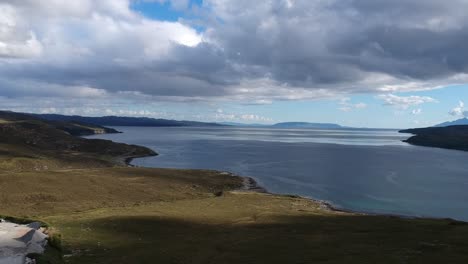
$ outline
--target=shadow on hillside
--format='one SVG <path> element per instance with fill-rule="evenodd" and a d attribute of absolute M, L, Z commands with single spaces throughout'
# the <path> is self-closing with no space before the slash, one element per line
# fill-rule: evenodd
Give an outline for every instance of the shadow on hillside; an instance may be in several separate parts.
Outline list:
<path fill-rule="evenodd" d="M 89 229 L 90 242 L 79 246 L 85 254 L 69 259 L 74 263 L 209 263 L 285 263 L 289 264 L 300 263 L 468 263 L 468 225 L 448 220 L 412 220 L 387 217 L 353 216 L 315 216 L 301 217 L 279 216 L 260 220 L 267 223 L 237 224 L 207 224 L 168 218 L 149 217 L 127 217 L 98 219 L 85 224 Z"/>

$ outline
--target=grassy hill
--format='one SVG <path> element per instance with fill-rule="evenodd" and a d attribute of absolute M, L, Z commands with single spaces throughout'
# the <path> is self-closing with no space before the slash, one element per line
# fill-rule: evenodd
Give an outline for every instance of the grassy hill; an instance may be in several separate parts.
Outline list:
<path fill-rule="evenodd" d="M 84 122 L 74 121 L 70 121 L 50 120 L 42 118 L 40 115 L 25 114 L 21 113 L 16 113 L 8 111 L 0 111 L 0 123 L 5 123 L 19 121 L 26 121 L 24 120 L 33 121 L 40 121 L 45 122 L 50 125 L 58 129 L 66 132 L 71 135 L 78 136 L 85 136 L 97 134 L 110 133 L 118 133 L 120 132 L 114 129 L 101 126 Z"/>
<path fill-rule="evenodd" d="M 133 168 L 121 164 L 122 157 L 155 154 L 146 148 L 103 141 L 89 140 L 75 137 L 48 122 L 18 118 L 14 120 L 3 118 L 0 124 L 0 214 L 18 218 L 39 220 L 48 224 L 53 240 L 45 254 L 40 257 L 39 263 L 94 263 L 139 263 L 354 263 L 468 263 L 468 225 L 454 220 L 408 219 L 384 216 L 372 216 L 333 211 L 321 203 L 293 196 L 249 192 L 241 190 L 245 179 L 216 171 Z"/>
<path fill-rule="evenodd" d="M 73 123 L 53 122 L 32 118 L 27 115 L 18 114 L 6 112 L 0 112 L 0 169 L 7 170 L 42 170 L 45 168 L 65 168 L 113 166 L 118 163 L 123 164 L 125 160 L 130 158 L 157 154 L 153 151 L 144 147 L 116 143 L 106 140 L 95 139 L 91 140 L 73 136 L 73 134 L 78 135 L 89 134 L 80 132 L 83 125 L 78 125 Z M 98 127 L 91 127 L 88 129 L 101 129 Z"/>

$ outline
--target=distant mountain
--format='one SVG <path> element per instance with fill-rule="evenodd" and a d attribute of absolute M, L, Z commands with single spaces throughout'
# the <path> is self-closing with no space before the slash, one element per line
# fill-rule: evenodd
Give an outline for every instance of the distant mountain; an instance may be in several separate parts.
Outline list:
<path fill-rule="evenodd" d="M 114 116 L 94 117 L 74 116 L 70 116 L 54 114 L 34 114 L 32 115 L 42 119 L 53 121 L 77 122 L 96 125 L 103 126 L 131 126 L 154 127 L 179 127 L 196 126 L 200 127 L 213 126 L 223 126 L 215 123 L 210 123 L 190 121 L 182 121 L 162 119 L 158 119 L 143 117 L 126 117 Z"/>
<path fill-rule="evenodd" d="M 343 128 L 343 127 L 337 124 L 327 123 L 318 123 L 298 122 L 285 122 L 283 123 L 279 123 L 272 125 L 272 127 L 279 128 L 319 128 L 332 129 Z"/>
<path fill-rule="evenodd" d="M 436 127 L 443 127 L 459 125 L 468 125 L 468 118 L 461 118 L 463 119 L 454 120 L 456 121 L 446 122 L 442 123 L 435 126 Z"/>
<path fill-rule="evenodd" d="M 99 126 L 130 126 L 153 127 L 206 127 L 231 126 L 277 128 L 309 128 L 332 129 L 336 129 L 345 128 L 337 124 L 329 123 L 290 122 L 284 122 L 271 125 L 263 124 L 248 124 L 232 122 L 214 123 L 190 121 L 183 121 L 163 119 L 158 119 L 143 117 L 128 117 L 112 116 L 96 117 L 72 116 L 53 114 L 27 114 L 35 117 L 49 121 L 68 122 L 74 122 L 82 124 L 87 124 Z"/>

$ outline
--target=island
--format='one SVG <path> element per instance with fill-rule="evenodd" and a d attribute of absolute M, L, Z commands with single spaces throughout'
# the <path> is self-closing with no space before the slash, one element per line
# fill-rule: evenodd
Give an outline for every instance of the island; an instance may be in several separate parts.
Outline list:
<path fill-rule="evenodd" d="M 129 166 L 129 159 L 157 154 L 156 150 L 104 140 L 86 139 L 72 133 L 63 127 L 77 125 L 63 120 L 59 126 L 56 122 L 28 115 L 1 112 L 0 120 L 0 217 L 10 223 L 41 227 L 49 239 L 44 253 L 27 255 L 38 263 L 56 264 L 69 263 L 91 264 L 108 263 L 193 263 L 197 264 L 212 263 L 466 263 L 468 259 L 468 224 L 450 219 L 425 219 L 363 214 L 336 210 L 326 203 L 291 195 L 271 194 L 260 189 L 252 179 L 221 171 L 144 168 Z M 7 257 L 8 251 L 0 251 L 0 258 Z"/>

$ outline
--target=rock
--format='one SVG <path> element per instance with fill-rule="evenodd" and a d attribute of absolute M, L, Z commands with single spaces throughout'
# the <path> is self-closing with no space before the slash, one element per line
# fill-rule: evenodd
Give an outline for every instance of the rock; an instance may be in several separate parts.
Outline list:
<path fill-rule="evenodd" d="M 27 225 L 30 229 L 31 228 L 37 230 L 39 230 L 42 225 L 41 223 L 37 222 L 33 222 Z"/>
<path fill-rule="evenodd" d="M 0 264 L 22 264 L 26 263 L 26 258 L 24 256 L 20 255 L 16 256 L 6 257 L 1 257 L 0 255 Z"/>
<path fill-rule="evenodd" d="M 22 264 L 27 263 L 27 255 L 32 253 L 41 254 L 44 252 L 47 241 L 47 235 L 40 230 L 40 223 L 32 223 L 29 225 L 20 225 L 4 221 L 0 221 L 0 264 Z"/>

